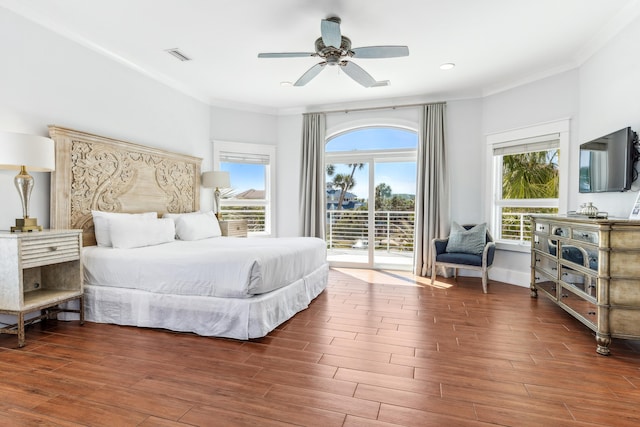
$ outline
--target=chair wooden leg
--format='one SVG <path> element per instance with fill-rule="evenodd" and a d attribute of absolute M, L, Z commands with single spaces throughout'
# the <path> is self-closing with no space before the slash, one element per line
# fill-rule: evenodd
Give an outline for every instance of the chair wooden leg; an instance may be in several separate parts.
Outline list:
<path fill-rule="evenodd" d="M 487 293 L 488 274 L 486 270 L 482 272 L 482 283 L 483 293 Z"/>

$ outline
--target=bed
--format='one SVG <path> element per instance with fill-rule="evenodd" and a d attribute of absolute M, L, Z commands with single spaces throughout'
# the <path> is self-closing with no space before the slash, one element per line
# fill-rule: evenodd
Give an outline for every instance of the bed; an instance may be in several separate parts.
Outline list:
<path fill-rule="evenodd" d="M 326 288 L 328 274 L 325 242 L 315 238 L 239 238 L 218 236 L 219 227 L 212 237 L 201 238 L 200 229 L 191 229 L 184 233 L 184 224 L 196 224 L 193 219 L 216 221 L 212 213 L 199 213 L 200 169 L 201 159 L 51 125 L 49 131 L 56 144 L 56 170 L 52 173 L 51 228 L 83 229 L 83 264 L 85 320 L 94 322 L 156 328 L 243 340 L 262 337 L 303 309 Z M 109 215 L 111 243 L 105 244 L 102 218 L 95 218 L 96 213 Z M 145 242 L 145 236 L 162 236 L 159 241 Z M 173 239 L 175 234 L 199 238 Z"/>

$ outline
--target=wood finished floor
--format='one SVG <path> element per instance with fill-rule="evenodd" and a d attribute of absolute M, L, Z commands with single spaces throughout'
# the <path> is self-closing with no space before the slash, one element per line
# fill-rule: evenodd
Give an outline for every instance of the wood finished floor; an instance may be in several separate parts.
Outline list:
<path fill-rule="evenodd" d="M 35 325 L 27 330 L 27 346 L 18 350 L 15 336 L 0 335 L 0 426 L 40 425 L 83 426 L 345 426 L 636 426 L 640 424 L 640 342 L 614 340 L 611 357 L 597 356 L 592 332 L 543 297 L 531 300 L 528 289 L 492 282 L 485 296 L 478 278 L 438 281 L 434 286 L 401 273 L 358 270 L 331 270 L 328 289 L 306 309 L 262 339 L 246 342 L 153 330 L 91 323 L 50 322 L 44 330 Z"/>

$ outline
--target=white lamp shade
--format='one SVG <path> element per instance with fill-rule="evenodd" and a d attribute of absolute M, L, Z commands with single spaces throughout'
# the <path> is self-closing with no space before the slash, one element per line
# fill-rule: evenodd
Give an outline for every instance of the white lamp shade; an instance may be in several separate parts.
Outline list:
<path fill-rule="evenodd" d="M 55 170 L 55 145 L 52 139 L 40 136 L 25 134 L 0 131 L 0 169 L 9 169 L 20 170 L 21 166 L 26 166 L 29 171 L 46 172 Z"/>
<path fill-rule="evenodd" d="M 229 172 L 223 171 L 210 171 L 202 173 L 202 186 L 206 188 L 230 188 L 230 179 Z"/>

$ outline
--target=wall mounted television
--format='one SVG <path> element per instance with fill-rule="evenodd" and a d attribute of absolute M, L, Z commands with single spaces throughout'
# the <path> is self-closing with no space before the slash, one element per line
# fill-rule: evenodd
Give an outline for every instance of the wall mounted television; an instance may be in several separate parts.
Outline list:
<path fill-rule="evenodd" d="M 634 165 L 638 157 L 635 145 L 637 141 L 637 134 L 629 127 L 627 127 L 580 145 L 579 193 L 616 192 L 629 190 L 636 176 Z"/>

